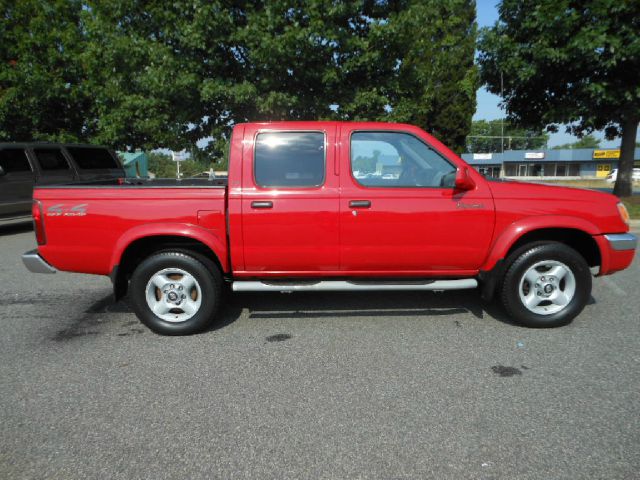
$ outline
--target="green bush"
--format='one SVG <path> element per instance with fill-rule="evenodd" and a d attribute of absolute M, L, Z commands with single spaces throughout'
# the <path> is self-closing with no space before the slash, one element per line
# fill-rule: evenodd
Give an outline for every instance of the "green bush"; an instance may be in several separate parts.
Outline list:
<path fill-rule="evenodd" d="M 172 161 L 171 155 L 153 152 L 148 154 L 148 171 L 155 174 L 156 178 L 176 178 L 177 172 L 176 162 Z M 196 160 L 190 159 L 181 162 L 180 166 L 180 170 L 182 178 L 187 178 L 201 173 L 207 171 L 213 166 L 205 159 Z"/>

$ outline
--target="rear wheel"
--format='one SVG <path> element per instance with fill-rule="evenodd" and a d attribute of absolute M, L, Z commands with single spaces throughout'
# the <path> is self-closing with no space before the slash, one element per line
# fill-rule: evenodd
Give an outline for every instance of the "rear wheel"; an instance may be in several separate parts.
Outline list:
<path fill-rule="evenodd" d="M 580 254 L 564 244 L 554 242 L 534 246 L 521 252 L 509 266 L 504 276 L 501 294 L 502 302 L 506 310 L 513 319 L 526 326 L 533 327 L 556 327 L 568 324 L 582 311 L 590 297 L 592 282 L 589 266 Z"/>
<path fill-rule="evenodd" d="M 166 335 L 187 335 L 201 331 L 211 324 L 219 307 L 221 292 L 221 275 L 215 264 L 198 256 L 192 256 L 187 253 L 177 252 L 162 252 L 151 256 L 140 263 L 132 275 L 129 292 L 133 308 L 139 319 L 154 332 Z"/>

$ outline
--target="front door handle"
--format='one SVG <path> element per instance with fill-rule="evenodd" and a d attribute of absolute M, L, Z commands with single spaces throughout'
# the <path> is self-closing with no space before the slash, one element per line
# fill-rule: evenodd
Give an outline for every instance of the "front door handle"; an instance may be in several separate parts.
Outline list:
<path fill-rule="evenodd" d="M 370 208 L 371 206 L 371 201 L 367 200 L 353 200 L 349 202 L 349 207 L 352 208 Z"/>
<path fill-rule="evenodd" d="M 273 207 L 273 203 L 270 201 L 254 201 L 251 203 L 251 207 L 255 209 L 269 209 Z"/>

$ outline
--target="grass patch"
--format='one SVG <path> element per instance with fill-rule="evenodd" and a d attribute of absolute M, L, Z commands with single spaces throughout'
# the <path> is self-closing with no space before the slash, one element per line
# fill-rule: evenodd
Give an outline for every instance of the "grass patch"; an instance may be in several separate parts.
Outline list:
<path fill-rule="evenodd" d="M 543 183 L 564 186 L 583 188 L 613 188 L 614 183 L 608 183 L 603 179 L 592 179 L 570 180 L 550 180 L 543 179 L 539 180 L 533 180 L 533 182 L 538 183 Z"/>
<path fill-rule="evenodd" d="M 624 204 L 628 210 L 631 218 L 634 219 L 640 219 L 640 196 L 635 196 L 631 197 L 625 197 L 620 199 Z"/>

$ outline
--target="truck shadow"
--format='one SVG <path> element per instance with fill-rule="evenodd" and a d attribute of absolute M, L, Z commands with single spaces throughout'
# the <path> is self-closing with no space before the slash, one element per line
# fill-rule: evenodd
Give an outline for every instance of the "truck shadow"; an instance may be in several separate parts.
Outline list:
<path fill-rule="evenodd" d="M 266 293 L 241 293 L 229 294 L 221 316 L 226 325 L 235 321 L 234 316 L 240 314 L 244 308 L 248 310 L 248 319 L 296 319 L 358 317 L 408 317 L 431 316 L 435 317 L 469 313 L 481 321 L 486 316 L 509 325 L 516 325 L 496 302 L 484 302 L 477 291 L 423 292 L 335 292 L 282 294 Z"/>
<path fill-rule="evenodd" d="M 471 314 L 476 320 L 494 320 L 510 326 L 524 328 L 511 320 L 496 300 L 484 302 L 477 291 L 451 291 L 446 292 L 335 292 L 282 294 L 272 293 L 226 293 L 216 321 L 204 333 L 211 332 L 222 329 L 236 322 L 244 315 L 250 320 L 286 319 L 303 320 L 322 318 L 344 319 L 357 317 L 361 318 L 392 317 L 402 318 L 419 317 L 443 317 L 462 314 Z M 82 316 L 57 333 L 54 340 L 61 341 L 81 336 L 99 334 L 100 318 L 104 313 L 130 314 L 130 319 L 120 319 L 124 330 L 117 335 L 124 336 L 145 331 L 134 315 L 127 298 L 116 302 L 111 293 L 93 303 Z M 593 304 L 597 302 L 592 296 L 588 304 Z"/>

